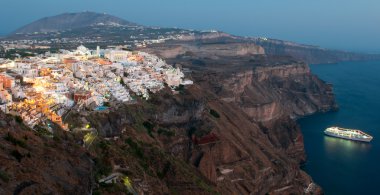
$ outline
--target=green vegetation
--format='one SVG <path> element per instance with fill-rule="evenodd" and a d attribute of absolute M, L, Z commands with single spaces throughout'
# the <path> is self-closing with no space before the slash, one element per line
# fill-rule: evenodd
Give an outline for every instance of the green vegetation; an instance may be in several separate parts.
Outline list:
<path fill-rule="evenodd" d="M 24 123 L 23 122 L 23 118 L 22 120 L 21 116 L 16 115 L 15 118 L 16 122 L 20 124 Z"/>
<path fill-rule="evenodd" d="M 179 92 L 180 94 L 184 94 L 185 90 L 185 86 L 181 84 L 179 86 L 175 87 L 175 89 L 174 90 Z"/>
<path fill-rule="evenodd" d="M 144 121 L 143 124 L 144 127 L 149 130 L 153 130 L 154 126 L 153 124 L 148 121 Z"/>
<path fill-rule="evenodd" d="M 17 150 L 13 150 L 11 153 L 12 156 L 16 158 L 18 162 L 21 162 L 21 160 L 24 156 Z"/>
<path fill-rule="evenodd" d="M 4 181 L 5 182 L 9 182 L 10 179 L 9 176 L 5 171 L 1 170 L 0 171 L 0 179 Z"/>
<path fill-rule="evenodd" d="M 101 192 L 98 190 L 94 190 L 92 194 L 95 195 L 101 195 Z"/>
<path fill-rule="evenodd" d="M 123 78 L 120 79 L 120 83 L 122 86 L 126 86 L 126 84 L 124 82 Z"/>
<path fill-rule="evenodd" d="M 13 135 L 12 134 L 8 132 L 6 136 L 3 138 L 6 140 L 17 146 L 19 146 L 25 148 L 26 148 L 27 145 L 26 145 L 25 141 L 17 139 L 18 138 L 13 137 Z"/>
<path fill-rule="evenodd" d="M 96 158 L 95 160 L 94 158 L 95 166 L 95 176 L 96 178 L 100 178 L 102 176 L 106 176 L 110 174 L 111 174 L 112 170 L 112 167 L 110 163 L 98 158 Z"/>
<path fill-rule="evenodd" d="M 121 172 L 126 176 L 121 178 L 121 183 L 105 184 L 99 184 L 95 194 L 109 193 L 114 194 L 121 192 L 128 194 L 135 194 L 131 183 L 133 178 L 139 178 L 145 175 L 162 180 L 163 182 L 167 182 L 167 179 L 171 179 L 171 175 L 175 174 L 182 178 L 187 182 L 194 184 L 204 191 L 211 194 L 215 193 L 213 186 L 206 181 L 204 179 L 201 175 L 197 173 L 196 169 L 191 165 L 182 160 L 172 156 L 156 145 L 143 142 L 130 137 L 124 139 L 124 145 L 121 142 L 117 143 L 123 145 L 120 147 L 115 145 L 111 142 L 105 141 L 99 141 L 96 145 L 98 149 L 102 148 L 101 152 L 97 154 L 103 154 L 97 157 L 95 161 L 96 168 L 95 171 L 96 175 L 107 175 L 107 169 L 111 170 L 108 166 L 108 161 L 112 161 L 112 158 L 116 157 L 121 162 L 127 163 L 131 169 L 125 172 Z M 144 128 L 151 128 L 155 125 L 146 123 L 144 127 L 141 122 L 140 125 Z M 170 129 L 159 128 L 162 135 L 166 131 L 170 132 Z M 177 189 L 175 188 L 171 189 L 171 186 L 168 186 L 171 191 Z"/>
<path fill-rule="evenodd" d="M 135 157 L 139 159 L 139 164 L 148 175 L 153 175 L 150 169 L 149 168 L 149 156 L 145 155 L 145 150 L 143 149 L 151 146 L 147 145 L 142 146 L 144 147 L 140 146 L 143 144 L 142 142 L 138 143 L 134 141 L 130 138 L 128 138 L 124 141 L 131 147 L 128 150 L 128 152 L 132 154 Z"/>
<path fill-rule="evenodd" d="M 52 133 L 42 126 L 41 125 L 37 125 L 33 128 L 36 130 L 37 134 L 41 136 L 52 137 L 53 135 Z"/>
<path fill-rule="evenodd" d="M 167 129 L 161 128 L 159 128 L 157 132 L 159 135 L 164 135 L 168 137 L 171 137 L 175 135 L 175 132 L 171 131 Z"/>
<path fill-rule="evenodd" d="M 166 176 L 168 172 L 171 168 L 171 166 L 172 166 L 170 162 L 168 162 L 170 161 L 166 162 L 163 169 L 161 170 L 163 171 L 157 171 L 157 176 L 161 179 L 162 179 Z"/>
<path fill-rule="evenodd" d="M 154 138 L 153 133 L 152 133 L 154 129 L 155 125 L 147 121 L 145 121 L 144 120 L 143 125 L 147 130 L 148 133 L 150 137 Z"/>
<path fill-rule="evenodd" d="M 101 149 L 104 150 L 108 150 L 110 146 L 109 143 L 105 142 L 107 141 L 101 140 L 102 141 L 98 142 L 97 146 Z"/>
<path fill-rule="evenodd" d="M 210 109 L 209 112 L 212 116 L 216 118 L 220 118 L 220 115 L 216 110 Z"/>
<path fill-rule="evenodd" d="M 11 49 L 13 50 L 8 50 L 5 54 L 4 58 L 10 59 L 14 59 L 19 56 L 20 57 L 22 57 L 35 56 L 35 54 L 30 52 L 29 50 L 23 49 Z"/>
<path fill-rule="evenodd" d="M 176 159 L 178 160 L 174 160 L 175 166 L 177 167 L 181 167 L 180 172 L 185 176 L 189 179 L 200 188 L 210 193 L 211 194 L 218 194 L 213 188 L 213 187 L 205 182 L 205 180 L 195 173 L 197 172 L 188 164 L 182 160 Z"/>
<path fill-rule="evenodd" d="M 193 126 L 189 128 L 191 129 L 188 130 L 188 136 L 190 137 L 195 133 L 197 129 Z"/>
<path fill-rule="evenodd" d="M 125 142 L 130 146 L 131 150 L 130 150 L 134 156 L 135 156 L 141 159 L 144 159 L 144 154 L 143 150 L 139 145 L 138 143 L 134 142 L 131 138 L 127 138 Z"/>
<path fill-rule="evenodd" d="M 95 165 L 94 174 L 94 175 L 96 179 L 100 179 L 102 177 L 107 176 L 112 173 L 113 168 L 111 163 L 109 159 L 109 155 L 111 152 L 111 147 L 109 142 L 105 140 L 100 140 L 98 143 L 97 141 L 94 148 L 93 146 L 93 149 L 97 148 L 101 150 L 96 151 L 99 155 L 93 159 Z"/>

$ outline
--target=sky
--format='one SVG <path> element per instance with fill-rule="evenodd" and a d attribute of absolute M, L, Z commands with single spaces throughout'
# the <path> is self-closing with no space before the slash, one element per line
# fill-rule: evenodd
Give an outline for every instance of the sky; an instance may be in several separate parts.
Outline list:
<path fill-rule="evenodd" d="M 0 13 L 0 35 L 5 35 L 24 25 L 43 17 L 69 12 L 92 11 L 114 15 L 130 21 L 149 26 L 176 27 L 201 30 L 215 29 L 241 36 L 266 37 L 319 46 L 326 48 L 369 53 L 380 53 L 380 0 L 374 0 L 132 0 L 9 0 L 1 0 Z"/>

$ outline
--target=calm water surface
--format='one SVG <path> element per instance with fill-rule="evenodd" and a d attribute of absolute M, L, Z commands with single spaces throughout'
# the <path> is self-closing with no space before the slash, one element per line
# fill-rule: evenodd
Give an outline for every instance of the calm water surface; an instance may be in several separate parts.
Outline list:
<path fill-rule="evenodd" d="M 327 195 L 372 194 L 380 194 L 380 83 L 380 61 L 375 62 L 347 62 L 336 64 L 311 65 L 312 72 L 327 82 L 334 84 L 334 92 L 340 108 L 339 112 L 333 112 L 325 114 L 318 114 L 298 120 L 304 135 L 306 152 L 308 157 L 308 161 L 304 168 L 313 178 L 315 182 L 321 185 Z M 374 136 L 372 142 L 368 144 L 324 136 L 323 131 L 325 128 L 336 125 L 342 127 L 360 129 Z"/>

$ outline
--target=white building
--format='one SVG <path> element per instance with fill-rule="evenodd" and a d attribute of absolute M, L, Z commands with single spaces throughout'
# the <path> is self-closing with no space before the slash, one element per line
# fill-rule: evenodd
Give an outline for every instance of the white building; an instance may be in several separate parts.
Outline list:
<path fill-rule="evenodd" d="M 176 68 L 172 68 L 166 71 L 165 70 L 166 79 L 166 83 L 170 86 L 180 86 L 178 85 L 182 84 L 182 80 L 184 76 L 184 75 L 180 70 L 179 68 L 175 69 Z"/>
<path fill-rule="evenodd" d="M 105 53 L 105 58 L 107 58 L 111 61 L 114 62 L 126 62 L 130 61 L 128 59 L 128 57 L 133 53 L 129 51 L 117 50 L 107 50 Z"/>

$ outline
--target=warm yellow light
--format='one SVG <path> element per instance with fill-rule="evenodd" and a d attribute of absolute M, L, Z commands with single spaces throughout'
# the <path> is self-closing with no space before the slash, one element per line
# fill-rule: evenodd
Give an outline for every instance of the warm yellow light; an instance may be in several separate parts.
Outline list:
<path fill-rule="evenodd" d="M 123 184 L 130 189 L 131 187 L 132 189 L 132 185 L 130 179 L 126 176 L 121 180 L 123 180 Z"/>

